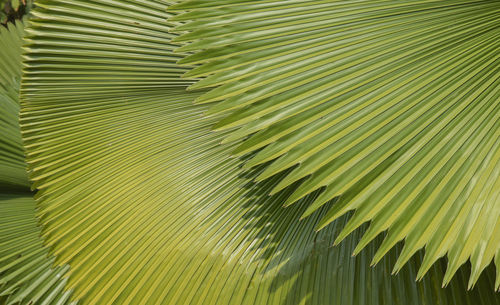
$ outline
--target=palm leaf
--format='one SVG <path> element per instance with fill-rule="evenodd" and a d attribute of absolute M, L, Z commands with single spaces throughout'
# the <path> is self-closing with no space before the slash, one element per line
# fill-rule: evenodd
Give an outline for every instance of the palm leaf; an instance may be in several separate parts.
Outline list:
<path fill-rule="evenodd" d="M 1 234 L 0 243 L 0 304 L 70 304 L 71 291 L 65 290 L 69 265 L 53 267 L 54 257 L 49 256 L 48 249 L 43 245 L 43 240 L 40 236 L 40 228 L 35 214 L 36 206 L 31 193 L 13 193 L 9 194 L 0 194 L 0 230 Z M 1 299 L 2 295 L 4 298 L 3 303 Z"/>
<path fill-rule="evenodd" d="M 17 22 L 17 26 L 10 22 L 7 27 L 0 27 L 0 105 L 1 109 L 0 124 L 0 132 L 2 136 L 0 139 L 0 188 L 24 188 L 29 187 L 29 184 L 26 173 L 22 143 L 18 120 L 20 107 L 18 99 L 19 88 L 19 84 L 21 76 L 21 48 L 23 25 Z"/>
<path fill-rule="evenodd" d="M 365 222 L 370 222 L 370 227 L 356 248 L 357 253 L 384 230 L 389 232 L 372 260 L 377 263 L 395 244 L 404 239 L 405 245 L 394 269 L 399 270 L 419 249 L 426 247 L 425 258 L 419 272 L 420 279 L 437 259 L 447 254 L 449 264 L 443 283 L 448 283 L 457 269 L 470 258 L 472 265 L 469 287 L 473 286 L 482 271 L 493 259 L 500 260 L 500 67 L 499 51 L 500 45 L 500 7 L 498 1 L 206 1 L 183 1 L 169 8 L 173 12 L 186 12 L 169 19 L 183 23 L 175 28 L 182 35 L 173 40 L 184 44 L 178 52 L 194 52 L 178 62 L 196 66 L 185 75 L 201 79 L 190 89 L 211 88 L 195 100 L 200 104 L 210 104 L 206 114 L 224 116 L 213 126 L 217 131 L 233 130 L 222 142 L 236 144 L 233 155 L 250 156 L 244 168 L 248 169 L 271 162 L 255 180 L 264 181 L 289 170 L 269 194 L 274 194 L 296 183 L 300 184 L 284 204 L 289 205 L 319 189 L 321 193 L 301 216 L 310 216 L 333 198 L 337 201 L 318 224 L 319 230 L 349 211 L 356 210 L 335 242 L 339 242 Z M 496 288 L 500 287 L 500 268 L 498 264 Z"/>
<path fill-rule="evenodd" d="M 299 221 L 299 217 L 318 196 L 318 191 L 300 199 L 301 204 L 284 209 L 281 204 L 293 193 L 295 184 L 271 196 L 266 196 L 288 172 L 261 182 L 252 181 L 267 168 L 265 164 L 249 171 L 241 167 L 244 160 L 229 155 L 240 142 L 220 144 L 232 131 L 211 132 L 210 128 L 221 116 L 206 118 L 202 115 L 209 107 L 191 103 L 206 92 L 187 93 L 184 88 L 194 81 L 179 79 L 187 71 L 174 64 L 182 56 L 173 54 L 171 27 L 177 24 L 165 22 L 167 1 L 134 1 L 40 0 L 37 5 L 28 34 L 22 92 L 21 124 L 31 178 L 38 191 L 36 197 L 44 236 L 57 258 L 57 264 L 69 264 L 71 268 L 68 285 L 83 304 L 401 304 L 422 304 L 438 302 L 444 304 L 475 304 L 479 297 L 487 304 L 495 304 L 499 297 L 492 292 L 493 276 L 490 268 L 473 291 L 465 292 L 465 269 L 461 269 L 449 287 L 441 289 L 438 284 L 444 273 L 443 264 L 436 264 L 421 282 L 415 282 L 416 268 L 422 257 L 421 252 L 396 276 L 388 276 L 398 248 L 386 256 L 376 268 L 370 268 L 370 259 L 380 238 L 355 258 L 349 257 L 364 228 L 350 235 L 340 247 L 329 247 L 348 218 L 342 217 L 317 234 L 313 230 L 331 206 L 332 201 L 309 218 Z"/>
<path fill-rule="evenodd" d="M 35 214 L 36 210 L 36 204 L 30 191 L 27 176 L 18 118 L 20 105 L 18 98 L 22 64 L 21 57 L 21 49 L 24 25 L 20 22 L 0 28 L 0 105 L 2 110 L 0 114 L 1 127 L 0 158 L 0 295 L 0 304 L 67 304 L 71 291 L 65 291 L 66 275 L 69 267 L 66 265 L 53 268 L 54 257 L 49 256 L 43 240 L 40 235 L 40 228 Z"/>

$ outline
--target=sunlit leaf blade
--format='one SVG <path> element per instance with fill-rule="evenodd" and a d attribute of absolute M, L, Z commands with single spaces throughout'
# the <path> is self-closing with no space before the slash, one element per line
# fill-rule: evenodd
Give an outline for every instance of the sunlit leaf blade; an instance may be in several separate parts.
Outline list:
<path fill-rule="evenodd" d="M 66 277 L 69 266 L 65 265 L 53 268 L 54 259 L 44 245 L 36 214 L 36 205 L 29 187 L 24 159 L 19 122 L 19 102 L 18 98 L 22 64 L 21 57 L 24 25 L 21 21 L 6 27 L 0 27 L 0 120 L 1 124 L 0 161 L 0 304 L 68 304 L 71 291 L 64 290 L 67 279 Z"/>
<path fill-rule="evenodd" d="M 338 247 L 330 247 L 336 236 L 347 220 L 344 216 L 317 234 L 314 229 L 330 204 L 311 217 L 300 221 L 300 216 L 317 195 L 313 194 L 301 200 L 301 204 L 284 209 L 281 204 L 294 191 L 291 187 L 271 197 L 266 194 L 279 182 L 279 177 L 259 183 L 250 182 L 264 167 L 249 173 L 240 168 L 240 160 L 228 157 L 233 145 L 218 145 L 225 134 L 210 132 L 210 126 L 216 121 L 204 119 L 200 115 L 207 107 L 192 105 L 195 95 L 172 91 L 156 95 L 150 94 L 84 102 L 77 98 L 55 104 L 43 116 L 37 115 L 36 107 L 44 108 L 45 102 L 25 100 L 23 107 L 23 124 L 33 115 L 39 122 L 33 130 L 43 129 L 39 140 L 28 140 L 28 144 L 40 143 L 30 156 L 33 179 L 37 180 L 40 215 L 45 228 L 44 233 L 61 262 L 71 265 L 70 286 L 84 304 L 400 304 L 398 300 L 405 300 L 405 304 L 431 303 L 438 299 L 441 304 L 474 304 L 480 296 L 487 305 L 500 301 L 492 289 L 494 275 L 489 271 L 475 290 L 466 293 L 466 270 L 462 269 L 449 288 L 439 288 L 445 265 L 434 266 L 430 274 L 420 282 L 415 281 L 418 263 L 422 258 L 421 253 L 396 276 L 389 275 L 397 255 L 395 250 L 373 269 L 369 266 L 377 244 L 371 245 L 354 259 L 351 254 L 363 231 L 357 231 Z M 52 117 L 66 120 L 73 138 L 53 134 L 61 127 L 52 127 Z M 64 152 L 68 158 L 48 159 Z M 75 144 L 72 139 L 86 139 L 82 144 Z M 30 137 L 29 127 L 24 129 L 24 136 Z M 102 110 L 112 107 L 112 114 Z"/>
<path fill-rule="evenodd" d="M 338 247 L 330 246 L 348 218 L 343 217 L 316 234 L 314 229 L 333 203 L 327 204 L 305 220 L 298 219 L 319 194 L 315 192 L 299 200 L 301 204 L 284 209 L 282 205 L 293 192 L 295 184 L 272 196 L 267 195 L 287 172 L 262 182 L 251 181 L 265 170 L 265 164 L 249 171 L 241 167 L 243 161 L 230 155 L 239 142 L 220 144 L 232 131 L 212 132 L 210 127 L 222 117 L 203 118 L 207 105 L 196 105 L 192 102 L 206 92 L 187 93 L 180 83 L 187 85 L 191 81 L 171 80 L 171 75 L 160 76 L 156 85 L 148 88 L 148 67 L 165 65 L 177 70 L 170 47 L 165 47 L 154 60 L 144 63 L 137 52 L 136 60 L 124 62 L 131 55 L 110 39 L 117 36 L 147 54 L 150 42 L 138 39 L 136 33 L 153 31 L 169 41 L 170 24 L 165 22 L 167 1 L 148 1 L 147 6 L 158 10 L 141 9 L 144 1 L 110 1 L 62 0 L 38 2 L 40 6 L 29 32 L 25 73 L 23 77 L 21 122 L 31 177 L 34 181 L 43 233 L 57 257 L 57 264 L 67 263 L 72 267 L 68 285 L 83 304 L 400 304 L 402 299 L 405 304 L 475 304 L 479 297 L 487 304 L 496 304 L 499 300 L 492 290 L 494 276 L 490 267 L 474 290 L 466 292 L 465 269 L 461 268 L 449 287 L 439 289 L 444 270 L 442 265 L 435 265 L 421 282 L 415 282 L 417 266 L 422 257 L 421 252 L 395 276 L 389 276 L 396 257 L 396 249 L 374 268 L 368 267 L 377 245 L 370 245 L 354 259 L 351 254 L 363 231 L 357 231 Z M 132 77 L 125 83 L 94 82 L 92 71 L 108 71 L 114 64 Z M 51 33 L 66 33 L 70 28 L 73 35 L 49 39 Z M 72 82 L 52 81 L 65 78 L 69 69 L 75 77 Z M 132 15 L 144 22 L 140 24 L 122 22 Z M 84 32 L 95 34 L 95 41 L 76 35 Z M 58 51 L 65 52 L 64 57 L 46 58 Z M 83 44 L 86 52 L 75 52 Z"/>
<path fill-rule="evenodd" d="M 245 165 L 246 170 L 273 161 L 255 180 L 264 181 L 289 170 L 270 193 L 274 194 L 302 180 L 284 205 L 289 205 L 315 191 L 322 192 L 301 217 L 307 217 L 333 199 L 337 201 L 317 226 L 319 230 L 353 209 L 355 213 L 337 239 L 336 244 L 365 222 L 371 221 L 370 228 L 356 249 L 356 253 L 383 230 L 389 232 L 374 258 L 375 263 L 399 241 L 405 239 L 405 246 L 395 266 L 395 272 L 421 248 L 426 247 L 426 256 L 419 273 L 420 278 L 438 258 L 448 254 L 449 264 L 443 283 L 448 283 L 458 267 L 470 258 L 473 268 L 469 286 L 473 286 L 478 276 L 500 250 L 500 53 L 500 4 L 494 1 L 180 1 L 168 10 L 181 13 L 169 20 L 184 22 L 175 28 L 180 35 L 175 41 L 185 44 L 177 50 L 193 52 L 178 63 L 195 66 L 185 76 L 202 78 L 191 89 L 211 88 L 197 99 L 198 104 L 211 104 L 205 115 L 222 115 L 213 128 L 217 130 L 233 130 L 222 143 L 239 143 L 233 154 L 241 156 L 254 152 Z"/>

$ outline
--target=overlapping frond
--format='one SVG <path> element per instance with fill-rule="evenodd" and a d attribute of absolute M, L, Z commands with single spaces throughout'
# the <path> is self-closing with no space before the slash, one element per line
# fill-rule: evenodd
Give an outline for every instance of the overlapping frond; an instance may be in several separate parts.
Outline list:
<path fill-rule="evenodd" d="M 419 279 L 438 258 L 448 254 L 449 265 L 443 282 L 447 284 L 459 266 L 471 258 L 472 270 L 469 286 L 473 285 L 482 271 L 495 258 L 500 259 L 500 25 L 500 6 L 498 1 L 227 1 L 194 1 L 181 1 L 168 9 L 174 12 L 184 12 L 169 20 L 183 23 L 174 29 L 182 35 L 173 41 L 185 44 L 177 51 L 193 53 L 180 60 L 179 64 L 198 65 L 184 75 L 201 79 L 191 89 L 211 88 L 196 100 L 198 104 L 210 104 L 206 114 L 224 116 L 214 125 L 216 130 L 233 130 L 222 142 L 238 143 L 233 152 L 237 157 L 251 154 L 244 168 L 249 169 L 273 161 L 255 180 L 262 181 L 284 176 L 270 193 L 274 194 L 296 183 L 300 183 L 285 204 L 289 205 L 317 190 L 322 192 L 301 216 L 307 217 L 334 198 L 336 202 L 318 225 L 319 230 L 350 210 L 356 211 L 337 239 L 337 243 L 365 222 L 371 221 L 370 227 L 356 248 L 355 254 L 384 230 L 389 232 L 373 259 L 376 263 L 400 240 L 405 240 L 405 246 L 395 266 L 398 271 L 410 257 L 425 246 L 426 255 L 419 273 Z M 500 275 L 495 286 L 500 288 Z"/>
<path fill-rule="evenodd" d="M 0 28 L 0 137 L 0 304 L 46 304 L 68 304 L 71 291 L 64 290 L 68 265 L 53 268 L 54 259 L 44 245 L 36 214 L 36 204 L 30 191 L 24 159 L 19 122 L 19 85 L 22 65 L 21 56 L 21 49 L 24 26 L 22 21 Z"/>
<path fill-rule="evenodd" d="M 7 27 L 0 26 L 0 132 L 1 136 L 0 141 L 0 188 L 24 188 L 29 187 L 24 160 L 21 135 L 19 125 L 19 112 L 20 108 L 18 96 L 21 73 L 21 50 L 23 25 L 19 21 L 16 25 L 10 22 Z"/>
<path fill-rule="evenodd" d="M 0 304 L 27 304 L 31 305 L 40 304 L 70 304 L 71 291 L 65 289 L 69 265 L 53 267 L 54 257 L 49 256 L 48 250 L 44 245 L 43 240 L 40 236 L 40 228 L 35 214 L 36 204 L 31 193 L 12 193 L 8 194 L 2 193 L 0 199 Z"/>
<path fill-rule="evenodd" d="M 294 191 L 291 187 L 271 197 L 266 194 L 278 183 L 279 178 L 257 184 L 250 181 L 264 169 L 247 174 L 241 167 L 238 159 L 228 158 L 232 145 L 218 145 L 225 133 L 212 133 L 209 128 L 215 121 L 200 117 L 206 107 L 191 104 L 198 95 L 170 90 L 164 93 L 81 102 L 69 99 L 67 104 L 51 104 L 50 111 L 45 110 L 45 102 L 27 103 L 23 107 L 23 126 L 27 147 L 39 143 L 36 148 L 30 148 L 29 160 L 38 192 L 41 219 L 45 227 L 44 234 L 61 263 L 68 263 L 71 267 L 70 287 L 83 304 L 381 304 L 397 304 L 402 299 L 407 304 L 433 303 L 436 299 L 443 304 L 474 304 L 479 297 L 485 298 L 485 304 L 494 304 L 499 300 L 492 290 L 493 273 L 488 273 L 479 288 L 466 294 L 466 271 L 461 269 L 461 276 L 446 290 L 436 287 L 444 273 L 444 265 L 434 266 L 432 275 L 419 282 L 415 282 L 416 268 L 421 256 L 395 277 L 389 274 L 395 259 L 395 251 L 374 269 L 369 266 L 376 244 L 355 258 L 350 256 L 362 231 L 350 236 L 340 247 L 329 247 L 347 218 L 343 218 L 319 233 L 314 233 L 314 228 L 327 210 L 300 222 L 299 217 L 318 194 L 301 199 L 303 204 L 284 209 L 281 203 Z M 53 126 L 52 117 L 57 117 L 71 125 L 64 136 L 54 133 L 61 127 Z M 30 124 L 30 117 L 36 118 L 37 124 Z M 40 140 L 30 138 L 31 130 Z M 81 138 L 83 143 L 72 141 Z"/>
<path fill-rule="evenodd" d="M 181 79 L 177 77 L 188 69 L 174 64 L 183 56 L 170 51 L 175 47 L 171 42 L 173 35 L 168 32 L 169 27 L 177 23 L 170 23 L 165 20 L 168 16 L 164 11 L 166 1 L 160 0 L 144 1 L 61 1 L 39 0 L 36 9 L 33 13 L 34 17 L 30 19 L 33 29 L 25 39 L 26 43 L 34 43 L 30 39 L 34 36 L 45 43 L 38 48 L 31 48 L 27 60 L 26 70 L 30 85 L 24 89 L 24 95 L 34 95 L 42 93 L 44 97 L 51 97 L 53 101 L 64 100 L 68 94 L 91 98 L 121 95 L 131 93 L 137 94 L 144 90 L 161 89 L 182 86 L 192 83 L 189 79 Z M 30 63 L 32 58 L 36 58 L 37 67 Z M 54 21 L 41 23 L 39 21 L 49 19 Z"/>
<path fill-rule="evenodd" d="M 469 293 L 465 291 L 465 269 L 460 269 L 460 275 L 444 290 L 436 286 L 445 272 L 442 265 L 431 267 L 431 275 L 416 283 L 416 266 L 421 259 L 421 253 L 396 276 L 389 275 L 397 251 L 390 252 L 375 269 L 369 266 L 376 244 L 371 245 L 355 258 L 349 257 L 363 231 L 356 231 L 340 247 L 329 247 L 348 218 L 338 219 L 318 234 L 314 230 L 332 202 L 311 217 L 300 221 L 299 217 L 318 196 L 317 191 L 301 199 L 301 204 L 284 209 L 281 204 L 293 193 L 295 184 L 273 195 L 268 194 L 288 172 L 261 182 L 252 181 L 267 168 L 263 165 L 249 171 L 241 166 L 243 161 L 229 154 L 240 142 L 219 143 L 231 134 L 231 130 L 212 132 L 210 127 L 223 117 L 202 117 L 208 106 L 192 104 L 205 92 L 186 93 L 185 87 L 193 81 L 173 80 L 170 74 L 156 75 L 153 67 L 175 70 L 178 77 L 187 70 L 177 68 L 169 31 L 172 24 L 167 23 L 166 1 L 148 1 L 147 6 L 158 10 L 143 9 L 144 1 L 94 0 L 41 0 L 30 29 L 23 80 L 21 122 L 31 177 L 38 191 L 36 196 L 44 236 L 56 255 L 58 264 L 68 264 L 71 268 L 68 285 L 83 304 L 393 304 L 431 304 L 475 304 L 479 297 L 487 304 L 496 304 L 500 298 L 492 292 L 493 270 L 481 277 L 482 284 Z M 151 41 L 140 38 L 143 32 L 164 42 L 157 45 L 157 55 L 145 61 L 143 55 L 150 54 Z M 97 71 L 109 70 L 107 78 L 96 80 Z M 129 76 L 126 82 L 115 81 L 115 73 Z M 70 72 L 73 81 L 57 82 Z M 131 60 L 131 54 L 126 45 L 133 45 L 135 49 Z M 148 80 L 156 80 L 151 87 Z"/>

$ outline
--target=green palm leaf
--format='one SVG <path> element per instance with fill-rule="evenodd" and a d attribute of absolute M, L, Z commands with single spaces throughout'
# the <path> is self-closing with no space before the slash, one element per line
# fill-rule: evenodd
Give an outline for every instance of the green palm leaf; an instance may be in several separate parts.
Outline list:
<path fill-rule="evenodd" d="M 189 93 L 184 90 L 194 81 L 179 78 L 189 69 L 179 68 L 175 62 L 184 55 L 174 55 L 171 27 L 179 24 L 166 22 L 168 1 L 68 0 L 40 0 L 28 31 L 23 79 L 21 124 L 31 178 L 38 191 L 36 197 L 44 236 L 57 258 L 57 264 L 68 264 L 71 268 L 68 286 L 83 304 L 427 304 L 474 304 L 481 297 L 485 304 L 496 304 L 499 297 L 492 291 L 494 272 L 490 267 L 473 291 L 466 292 L 465 277 L 468 270 L 461 268 L 449 287 L 441 289 L 439 283 L 444 274 L 443 262 L 436 264 L 422 281 L 415 282 L 417 267 L 422 258 L 421 252 L 396 276 L 389 275 L 397 253 L 396 248 L 373 269 L 369 266 L 380 237 L 355 258 L 350 256 L 365 228 L 358 230 L 337 247 L 329 247 L 348 218 L 342 217 L 317 234 L 313 231 L 334 203 L 330 202 L 309 218 L 299 221 L 300 217 L 319 195 L 316 191 L 299 200 L 300 204 L 284 209 L 281 204 L 295 191 L 296 183 L 271 196 L 267 196 L 290 171 L 260 182 L 252 181 L 268 168 L 264 164 L 249 171 L 241 166 L 244 160 L 231 157 L 231 153 L 242 141 L 220 144 L 232 131 L 211 132 L 210 127 L 223 117 L 218 115 L 208 118 L 202 116 L 209 106 L 192 104 L 206 91 Z"/>
<path fill-rule="evenodd" d="M 54 258 L 49 256 L 48 249 L 43 245 L 43 240 L 40 236 L 40 228 L 35 214 L 36 204 L 30 193 L 13 193 L 7 194 L 1 193 L 0 198 L 0 212 L 2 216 L 0 220 L 0 304 L 70 304 L 69 298 L 72 292 L 65 290 L 69 265 L 53 267 Z"/>
<path fill-rule="evenodd" d="M 394 269 L 399 270 L 419 249 L 426 247 L 425 258 L 419 272 L 420 279 L 437 259 L 447 254 L 449 262 L 444 284 L 448 283 L 457 269 L 470 258 L 472 269 L 469 288 L 475 283 L 481 272 L 493 259 L 500 260 L 500 61 L 500 7 L 498 1 L 199 1 L 181 1 L 168 9 L 186 12 L 169 19 L 183 23 L 175 28 L 182 35 L 174 40 L 185 44 L 177 51 L 193 53 L 178 62 L 196 66 L 185 75 L 201 79 L 191 89 L 212 88 L 197 99 L 197 103 L 211 105 L 205 115 L 222 115 L 215 125 L 216 130 L 233 130 L 222 142 L 237 144 L 232 154 L 250 157 L 244 168 L 250 169 L 273 161 L 255 180 L 263 181 L 289 170 L 269 194 L 274 194 L 299 182 L 284 204 L 289 205 L 315 191 L 322 191 L 301 217 L 310 216 L 333 198 L 336 202 L 318 224 L 319 230 L 349 211 L 356 210 L 335 242 L 339 242 L 365 222 L 371 221 L 370 227 L 356 248 L 355 254 L 382 232 L 388 230 L 388 234 L 372 260 L 377 263 L 396 243 L 404 239 L 405 245 Z M 500 269 L 495 286 L 500 287 Z"/>
<path fill-rule="evenodd" d="M 65 265 L 53 268 L 54 257 L 49 256 L 49 250 L 45 247 L 36 215 L 36 204 L 30 191 L 24 159 L 19 122 L 19 102 L 18 98 L 22 64 L 21 57 L 21 49 L 24 26 L 20 21 L 7 27 L 0 27 L 0 106 L 2 110 L 0 114 L 0 134 L 2 135 L 0 145 L 0 299 L 0 304 L 68 304 L 71 291 L 65 291 L 66 276 L 69 266 Z"/>
<path fill-rule="evenodd" d="M 19 111 L 20 107 L 18 98 L 19 90 L 19 84 L 21 76 L 21 48 L 23 27 L 21 23 L 17 23 L 17 26 L 10 24 L 6 27 L 0 27 L 0 105 L 1 109 L 0 124 L 0 131 L 2 135 L 0 139 L 0 188 L 28 188 L 29 184 L 26 173 L 22 143 L 19 127 Z"/>

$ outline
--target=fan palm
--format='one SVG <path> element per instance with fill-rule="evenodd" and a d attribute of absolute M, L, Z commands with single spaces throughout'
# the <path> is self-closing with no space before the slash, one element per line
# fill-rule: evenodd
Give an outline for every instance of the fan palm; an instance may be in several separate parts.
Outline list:
<path fill-rule="evenodd" d="M 53 267 L 54 257 L 48 255 L 49 250 L 45 247 L 36 216 L 36 204 L 30 189 L 29 181 L 27 175 L 20 129 L 18 120 L 20 104 L 18 99 L 21 74 L 21 49 L 24 26 L 22 22 L 10 23 L 7 28 L 0 28 L 0 129 L 2 137 L 0 143 L 0 277 L 0 304 L 18 304 L 22 302 L 26 305 L 30 302 L 40 304 L 60 304 L 68 300 L 71 292 L 63 290 L 68 279 L 64 277 L 70 267 L 66 265 Z"/>
<path fill-rule="evenodd" d="M 200 65 L 186 74 L 192 77 L 205 77 L 189 88 L 216 87 L 196 99 L 198 103 L 216 102 L 208 109 L 207 114 L 226 114 L 214 127 L 219 130 L 236 129 L 225 140 L 230 143 L 249 136 L 234 151 L 238 156 L 263 148 L 245 166 L 249 168 L 274 160 L 256 180 L 262 181 L 288 168 L 294 168 L 270 193 L 275 193 L 298 181 L 302 182 L 284 204 L 289 205 L 313 191 L 323 188 L 319 196 L 304 213 L 303 218 L 310 215 L 329 200 L 336 199 L 336 203 L 318 225 L 319 230 L 351 209 L 357 211 L 337 238 L 336 244 L 364 222 L 371 221 L 370 228 L 359 243 L 355 253 L 384 230 L 390 229 L 374 258 L 375 263 L 400 240 L 405 239 L 405 246 L 395 266 L 396 271 L 419 249 L 426 245 L 426 256 L 419 272 L 419 278 L 440 257 L 448 253 L 449 267 L 443 282 L 447 283 L 459 266 L 472 256 L 471 286 L 499 250 L 500 220 L 500 91 L 499 64 L 500 34 L 498 24 L 500 9 L 497 1 L 402 1 L 344 2 L 330 1 L 254 2 L 212 1 L 208 7 L 204 1 L 187 1 L 171 7 L 171 11 L 190 10 L 170 20 L 192 21 L 175 28 L 180 31 L 189 31 L 173 41 L 191 42 L 178 50 L 196 52 L 179 62 Z"/>
<path fill-rule="evenodd" d="M 27 189 L 17 116 L 17 89 L 21 67 L 19 43 L 2 49 L 1 65 L 12 67 L 2 74 L 2 102 L 12 110 L 1 113 L 11 140 L 2 144 L 2 166 L 15 168 L 5 174 L 5 194 L 13 193 L 15 183 L 24 197 L 3 197 L 2 208 L 14 215 L 2 217 L 1 230 L 9 239 L 1 240 L 7 245 L 24 238 L 25 227 L 34 233 L 22 243 L 32 254 L 12 265 L 10 247 L 0 253 L 0 282 L 7 303 L 61 303 L 77 300 L 83 304 L 473 304 L 498 304 L 493 266 L 486 268 L 498 250 L 499 137 L 498 68 L 498 4 L 493 1 L 186 1 L 176 4 L 161 0 L 39 0 L 26 32 L 21 93 L 21 130 L 36 207 Z M 2 32 L 2 41 L 22 35 L 21 25 Z M 471 256 L 472 273 L 467 285 L 468 269 L 458 267 Z M 448 253 L 449 266 L 438 258 Z M 449 286 L 440 289 L 442 279 Z M 378 265 L 370 267 L 373 256 Z"/>

